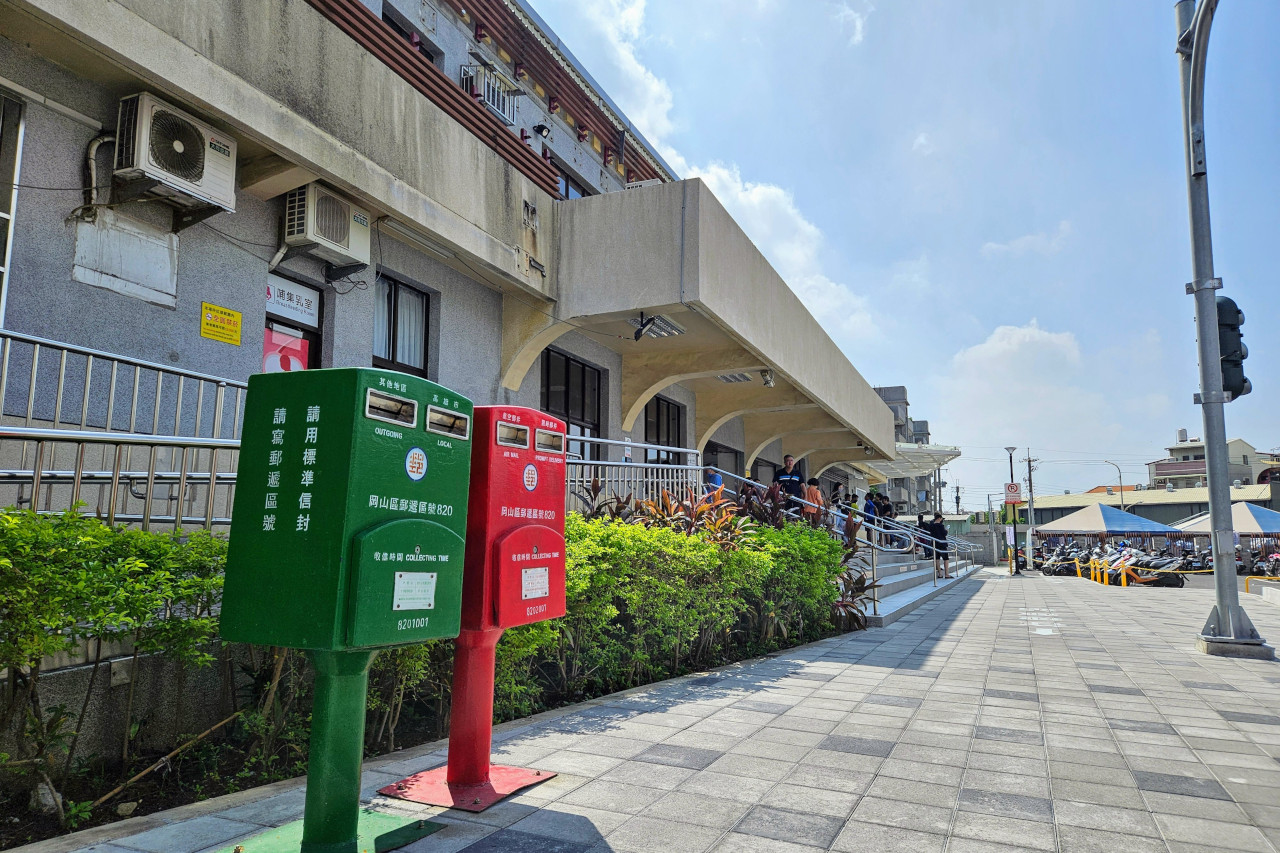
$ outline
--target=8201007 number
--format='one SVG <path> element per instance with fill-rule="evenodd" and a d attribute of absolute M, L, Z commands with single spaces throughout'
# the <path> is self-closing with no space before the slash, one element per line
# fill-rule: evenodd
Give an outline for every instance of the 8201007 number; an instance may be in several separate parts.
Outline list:
<path fill-rule="evenodd" d="M 397 630 L 402 630 L 420 628 L 426 628 L 430 617 L 415 618 L 403 619 L 397 621 Z"/>

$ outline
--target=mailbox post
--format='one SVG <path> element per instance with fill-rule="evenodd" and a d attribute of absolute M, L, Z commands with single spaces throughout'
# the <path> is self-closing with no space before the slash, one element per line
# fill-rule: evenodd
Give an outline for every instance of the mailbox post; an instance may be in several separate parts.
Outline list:
<path fill-rule="evenodd" d="M 478 812 L 518 790 L 556 775 L 550 772 L 490 765 L 496 645 L 505 629 L 564 616 L 566 608 L 564 534 L 565 490 L 565 423 L 534 409 L 508 406 L 476 406 L 461 626 L 455 658 L 448 760 L 446 767 L 416 774 L 379 791 L 390 796 Z"/>
<path fill-rule="evenodd" d="M 302 853 L 350 853 L 374 846 L 361 823 L 359 796 L 368 670 L 379 649 L 456 636 L 459 631 L 471 456 L 471 401 L 422 378 L 377 369 L 353 368 L 256 375 L 249 382 L 221 619 L 221 634 L 226 640 L 304 649 L 314 661 L 316 680 L 305 808 L 300 839 Z M 286 827 L 240 843 L 245 853 L 299 850 L 296 828 Z M 439 828 L 419 821 L 417 827 L 395 831 L 397 845 L 406 844 Z M 376 849 L 393 849 L 382 836 Z"/>

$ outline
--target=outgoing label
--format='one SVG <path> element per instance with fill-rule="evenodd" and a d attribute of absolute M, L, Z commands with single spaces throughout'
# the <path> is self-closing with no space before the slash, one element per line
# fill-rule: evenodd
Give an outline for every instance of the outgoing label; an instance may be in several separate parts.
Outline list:
<path fill-rule="evenodd" d="M 405 462 L 405 470 L 410 479 L 414 481 L 419 481 L 424 477 L 427 469 L 427 457 L 424 451 L 420 448 L 415 446 L 408 451 Z"/>
<path fill-rule="evenodd" d="M 393 600 L 393 611 L 413 610 L 434 609 L 437 576 L 436 572 L 396 572 Z"/>
<path fill-rule="evenodd" d="M 523 600 L 548 597 L 550 591 L 549 582 L 549 570 L 546 566 L 523 569 L 521 573 L 521 591 Z"/>

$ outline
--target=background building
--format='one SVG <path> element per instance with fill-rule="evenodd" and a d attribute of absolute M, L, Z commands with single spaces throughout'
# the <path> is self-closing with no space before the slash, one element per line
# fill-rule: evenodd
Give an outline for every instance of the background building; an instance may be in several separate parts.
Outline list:
<path fill-rule="evenodd" d="M 1202 439 L 1189 437 L 1186 429 L 1179 429 L 1175 443 L 1167 448 L 1168 454 L 1166 458 L 1148 463 L 1148 485 L 1153 488 L 1162 488 L 1171 485 L 1175 488 L 1192 488 L 1206 485 L 1206 472 L 1205 449 Z M 1259 482 L 1259 476 L 1274 464 L 1270 460 L 1271 454 L 1261 454 L 1250 444 L 1242 439 L 1229 439 L 1227 443 L 1228 450 L 1229 478 L 1233 483 L 1238 480 L 1243 485 L 1250 485 Z"/>

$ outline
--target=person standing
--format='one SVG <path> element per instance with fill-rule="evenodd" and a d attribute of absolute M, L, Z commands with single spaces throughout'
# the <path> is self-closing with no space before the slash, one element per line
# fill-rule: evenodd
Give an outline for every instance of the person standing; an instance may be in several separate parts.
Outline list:
<path fill-rule="evenodd" d="M 807 481 L 807 485 L 803 498 L 805 502 L 802 506 L 802 517 L 812 525 L 817 526 L 821 523 L 825 502 L 820 490 L 820 481 L 815 478 L 811 478 Z"/>
<path fill-rule="evenodd" d="M 715 492 L 723 487 L 723 477 L 711 466 L 707 466 L 705 470 L 705 492 L 709 494 Z"/>
<path fill-rule="evenodd" d="M 935 513 L 930 527 L 934 540 L 934 546 L 936 554 L 942 564 L 942 578 L 947 579 L 952 577 L 949 573 L 949 553 L 948 532 L 941 513 Z"/>
<path fill-rule="evenodd" d="M 795 465 L 795 458 L 788 454 L 783 459 L 783 467 L 775 472 L 773 482 L 779 486 L 788 496 L 787 508 L 793 510 L 797 509 L 800 505 L 798 501 L 804 494 L 805 484 L 798 469 Z"/>
<path fill-rule="evenodd" d="M 871 542 L 874 535 L 875 541 L 879 542 L 879 536 L 872 531 L 871 526 L 875 524 L 878 515 L 876 502 L 874 501 L 875 493 L 869 491 L 866 495 L 862 510 L 868 526 L 868 541 Z"/>

